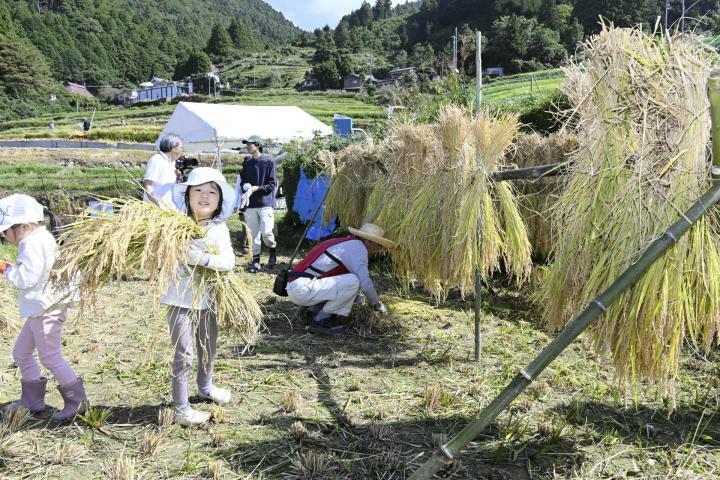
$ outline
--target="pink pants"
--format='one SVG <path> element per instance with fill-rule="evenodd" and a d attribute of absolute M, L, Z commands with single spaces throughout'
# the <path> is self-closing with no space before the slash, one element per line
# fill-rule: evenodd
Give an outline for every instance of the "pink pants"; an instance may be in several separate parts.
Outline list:
<path fill-rule="evenodd" d="M 78 377 L 62 356 L 60 351 L 62 326 L 68 315 L 68 309 L 64 308 L 58 315 L 43 315 L 27 318 L 17 338 L 13 348 L 13 358 L 19 369 L 23 380 L 30 381 L 40 380 L 41 376 L 40 366 L 34 356 L 34 350 L 37 349 L 40 362 L 53 374 L 60 385 L 65 386 L 75 381 Z"/>

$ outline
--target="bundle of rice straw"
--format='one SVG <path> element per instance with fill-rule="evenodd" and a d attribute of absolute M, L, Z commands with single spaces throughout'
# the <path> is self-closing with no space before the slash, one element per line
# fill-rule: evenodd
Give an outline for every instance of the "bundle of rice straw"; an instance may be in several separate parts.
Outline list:
<path fill-rule="evenodd" d="M 185 262 L 185 256 L 190 240 L 204 236 L 202 230 L 190 217 L 178 211 L 162 209 L 152 204 L 135 199 L 104 199 L 103 203 L 113 206 L 113 213 L 100 213 L 87 211 L 72 224 L 67 227 L 61 238 L 61 245 L 50 281 L 60 289 L 77 288 L 80 292 L 81 302 L 94 304 L 101 287 L 126 275 L 133 275 L 139 270 L 144 271 L 150 284 L 149 290 L 159 296 L 167 290 L 168 282 L 178 276 L 181 267 Z M 217 316 L 218 325 L 239 334 L 248 341 L 254 340 L 259 329 L 262 312 L 252 293 L 246 289 L 238 275 L 233 272 L 219 272 L 194 266 L 199 292 L 208 292 L 214 300 L 211 306 Z"/>
<path fill-rule="evenodd" d="M 489 175 L 503 165 L 503 154 L 510 145 L 517 130 L 517 118 L 509 114 L 494 116 L 486 112 L 473 115 L 452 106 L 441 110 L 437 123 L 429 125 L 399 124 L 393 127 L 382 147 L 387 175 L 378 178 L 369 199 L 365 213 L 378 212 L 374 222 L 385 228 L 387 237 L 397 242 L 399 246 L 391 254 L 396 272 L 407 282 L 417 279 L 439 299 L 444 298 L 450 288 L 458 288 L 463 295 L 474 288 L 476 267 L 481 269 L 483 279 L 500 268 L 502 258 L 505 268 L 519 281 L 526 280 L 531 268 L 530 249 L 525 227 L 517 208 L 515 194 L 509 182 L 495 183 L 489 181 Z"/>
<path fill-rule="evenodd" d="M 554 262 L 542 292 L 548 325 L 559 330 L 638 258 L 641 252 L 685 211 L 707 189 L 709 174 L 708 158 L 709 118 L 706 85 L 709 69 L 718 62 L 716 55 L 684 37 L 651 36 L 636 29 L 605 28 L 586 43 L 583 61 L 568 68 L 564 89 L 575 106 L 579 147 L 554 215 L 557 242 L 554 247 Z M 720 308 L 720 238 L 717 209 L 705 216 L 598 320 L 593 332 L 596 350 L 610 354 L 620 380 L 629 387 L 642 378 L 656 381 L 664 393 L 670 393 L 677 373 L 679 352 L 686 335 L 707 349 L 717 331 Z"/>
<path fill-rule="evenodd" d="M 0 306 L 3 306 L 0 309 L 0 330 L 7 328 L 14 328 L 18 326 L 20 322 L 19 312 L 17 308 L 16 293 L 15 289 L 11 285 L 4 281 L 0 280 Z"/>
<path fill-rule="evenodd" d="M 562 179 L 555 177 L 546 177 L 528 181 L 516 182 L 519 195 L 519 209 L 527 227 L 528 237 L 532 247 L 533 258 L 544 260 L 549 257 L 553 241 L 553 235 L 550 219 L 550 207 L 557 199 Z M 567 161 L 569 155 L 577 149 L 577 138 L 573 133 L 560 132 L 545 136 L 535 133 L 520 135 L 517 139 L 508 155 L 508 160 L 519 168 L 523 168 L 560 163 Z"/>
<path fill-rule="evenodd" d="M 358 226 L 363 223 L 367 201 L 373 187 L 374 183 L 384 170 L 381 159 L 377 158 L 377 152 L 373 146 L 365 147 L 354 144 L 336 153 L 325 151 L 320 153 L 319 157 L 331 179 L 331 185 L 325 200 L 324 221 L 337 217 L 342 225 L 349 226 Z"/>

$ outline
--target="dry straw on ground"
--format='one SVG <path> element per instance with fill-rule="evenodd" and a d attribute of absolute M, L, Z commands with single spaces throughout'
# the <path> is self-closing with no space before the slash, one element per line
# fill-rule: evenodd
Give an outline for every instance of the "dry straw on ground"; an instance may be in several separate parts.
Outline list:
<path fill-rule="evenodd" d="M 474 288 L 476 267 L 480 269 L 483 279 L 504 266 L 517 281 L 524 281 L 531 270 L 530 247 L 525 226 L 518 211 L 515 191 L 509 182 L 493 183 L 488 177 L 504 165 L 504 156 L 517 131 L 517 118 L 509 114 L 493 115 L 486 112 L 471 114 L 456 107 L 447 107 L 441 112 L 437 123 L 429 125 L 399 124 L 392 129 L 381 149 L 387 174 L 377 180 L 366 207 L 366 214 L 378 212 L 373 221 L 385 228 L 387 237 L 397 242 L 398 247 L 390 251 L 397 274 L 408 282 L 416 279 L 439 298 L 443 298 L 450 288 L 458 288 L 463 295 Z"/>
<path fill-rule="evenodd" d="M 184 261 L 190 240 L 204 236 L 202 230 L 190 217 L 178 211 L 161 209 L 149 203 L 128 198 L 124 199 L 107 199 L 103 201 L 113 207 L 112 213 L 103 213 L 91 216 L 86 212 L 78 217 L 74 223 L 68 226 L 62 237 L 62 243 L 52 275 L 52 281 L 62 289 L 72 285 L 79 289 L 82 301 L 94 304 L 100 288 L 112 281 L 142 272 L 146 275 L 150 285 L 148 289 L 159 297 L 165 292 L 169 281 L 178 276 L 181 269 L 190 268 L 196 279 L 197 292 L 207 292 L 219 326 L 231 330 L 240 335 L 248 344 L 255 340 L 259 331 L 262 312 L 255 298 L 235 272 L 220 272 L 200 267 L 187 267 Z"/>
<path fill-rule="evenodd" d="M 574 163 L 555 211 L 555 262 L 544 285 L 543 296 L 548 325 L 555 330 L 562 327 L 638 258 L 639 254 L 708 188 L 709 166 L 707 151 L 709 136 L 706 85 L 709 69 L 718 62 L 715 54 L 682 36 L 647 35 L 639 30 L 607 28 L 586 43 L 581 62 L 568 68 L 564 89 L 575 108 L 579 149 L 572 157 Z M 621 380 L 631 383 L 643 378 L 655 380 L 668 391 L 677 373 L 679 352 L 686 336 L 708 349 L 717 331 L 720 306 L 720 243 L 717 212 L 709 213 L 649 270 L 644 277 L 601 316 L 593 330 L 597 350 L 609 353 Z"/>

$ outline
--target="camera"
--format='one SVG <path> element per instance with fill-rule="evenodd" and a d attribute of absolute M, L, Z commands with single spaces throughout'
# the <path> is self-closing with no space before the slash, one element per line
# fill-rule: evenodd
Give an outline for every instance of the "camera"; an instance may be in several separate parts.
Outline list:
<path fill-rule="evenodd" d="M 177 158 L 175 163 L 175 167 L 177 175 L 177 179 L 178 183 L 187 181 L 187 174 L 195 167 L 199 165 L 199 162 L 197 158 L 186 156 L 183 155 Z"/>

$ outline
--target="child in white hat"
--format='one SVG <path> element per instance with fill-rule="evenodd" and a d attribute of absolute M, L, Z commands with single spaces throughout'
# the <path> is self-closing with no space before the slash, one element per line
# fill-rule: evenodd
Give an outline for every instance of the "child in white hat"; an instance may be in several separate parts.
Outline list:
<path fill-rule="evenodd" d="M 12 264 L 6 262 L 0 264 L 0 276 L 18 289 L 18 303 L 21 317 L 26 319 L 13 348 L 13 358 L 21 373 L 21 399 L 11 405 L 12 409 L 23 407 L 35 413 L 45 410 L 46 377 L 41 376 L 40 366 L 34 356 L 36 349 L 41 363 L 54 375 L 59 384 L 59 390 L 64 401 L 64 408 L 52 415 L 52 419 L 58 421 L 68 420 L 84 410 L 87 399 L 82 381 L 61 355 L 61 334 L 63 323 L 67 319 L 70 299 L 52 290 L 48 284 L 49 273 L 55 261 L 57 246 L 54 238 L 44 225 L 44 208 L 34 198 L 27 195 L 16 194 L 0 199 L 0 238 L 18 247 L 16 262 Z"/>
<path fill-rule="evenodd" d="M 205 237 L 191 242 L 186 261 L 188 268 L 183 268 L 179 278 L 171 283 L 162 303 L 169 306 L 167 316 L 171 340 L 175 350 L 172 366 L 172 395 L 176 422 L 185 426 L 201 424 L 209 421 L 209 413 L 192 409 L 189 403 L 188 382 L 193 363 L 195 352 L 198 357 L 197 388 L 199 396 L 219 404 L 229 402 L 231 395 L 228 390 L 214 386 L 212 381 L 217 339 L 217 324 L 211 301 L 203 294 L 196 291 L 195 275 L 193 271 L 197 266 L 222 271 L 231 271 L 235 265 L 235 257 L 232 247 L 229 230 L 224 221 L 232 212 L 236 193 L 218 170 L 200 166 L 192 170 L 186 182 L 173 186 L 175 205 L 194 219 L 206 233 Z"/>

